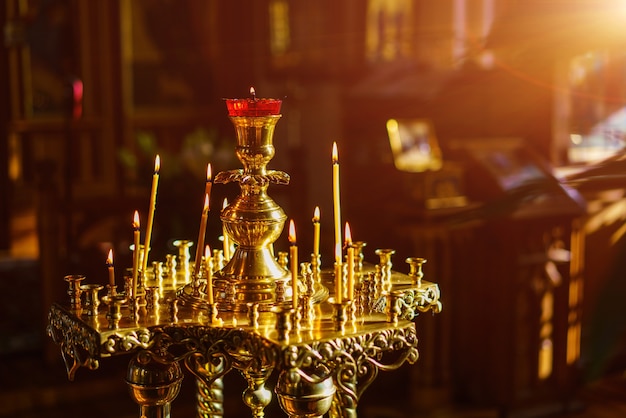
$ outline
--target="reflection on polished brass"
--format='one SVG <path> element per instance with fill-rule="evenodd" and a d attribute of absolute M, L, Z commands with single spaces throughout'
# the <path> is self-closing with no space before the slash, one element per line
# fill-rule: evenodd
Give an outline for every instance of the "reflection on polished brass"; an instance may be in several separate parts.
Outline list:
<path fill-rule="evenodd" d="M 195 278 L 189 251 L 193 243 L 186 240 L 176 240 L 177 254 L 167 254 L 165 263 L 156 259 L 146 271 L 139 271 L 137 294 L 130 294 L 129 288 L 117 295 L 107 295 L 101 299 L 108 309 L 98 309 L 98 292 L 103 286 L 83 284 L 84 276 L 67 276 L 69 303 L 52 305 L 49 313 L 47 332 L 60 347 L 68 375 L 72 381 L 79 366 L 96 369 L 103 358 L 133 353 L 126 379 L 133 398 L 140 406 L 140 416 L 148 418 L 167 418 L 182 381 L 184 367 L 196 378 L 198 391 L 197 417 L 223 417 L 223 376 L 234 370 L 239 371 L 248 383 L 241 397 L 254 416 L 260 418 L 275 392 L 282 409 L 291 417 L 319 417 L 327 413 L 332 418 L 356 417 L 356 407 L 363 392 L 382 370 L 393 370 L 418 358 L 416 329 L 412 319 L 421 312 L 442 310 L 438 285 L 423 279 L 422 259 L 411 258 L 409 275 L 392 270 L 392 249 L 378 249 L 379 262 L 371 265 L 364 261 L 364 242 L 355 242 L 354 298 L 335 303 L 328 289 L 335 289 L 335 272 L 331 265 L 325 269 L 320 255 L 300 264 L 299 280 L 291 281 L 287 258 L 274 258 L 273 244 L 282 231 L 286 215 L 266 193 L 269 183 L 286 184 L 290 178 L 284 173 L 265 169 L 274 154 L 272 134 L 279 115 L 254 117 L 231 117 L 237 132 L 237 154 L 244 169 L 218 173 L 215 183 L 239 182 L 241 194 L 220 213 L 226 235 L 237 245 L 234 254 L 226 261 L 221 250 L 213 250 L 212 287 L 206 282 L 212 275 L 202 270 Z M 291 285 L 298 282 L 300 299 L 294 308 Z M 273 372 L 279 376 L 274 391 L 266 386 Z M 85 299 L 86 310 L 81 309 L 81 289 Z M 207 294 L 209 288 L 213 289 L 214 300 L 210 301 Z"/>
<path fill-rule="evenodd" d="M 234 309 L 244 310 L 246 303 L 253 302 L 270 305 L 274 300 L 276 281 L 288 279 L 289 273 L 275 260 L 271 247 L 282 232 L 286 216 L 281 207 L 277 205 L 267 193 L 269 183 L 288 184 L 289 176 L 282 171 L 267 170 L 266 166 L 274 155 L 273 137 L 274 129 L 280 114 L 260 117 L 230 117 L 235 128 L 237 140 L 236 153 L 244 169 L 219 173 L 215 179 L 215 183 L 227 183 L 235 181 L 239 183 L 241 192 L 232 203 L 222 209 L 221 218 L 224 227 L 224 231 L 237 246 L 234 254 L 216 276 L 235 284 Z"/>
<path fill-rule="evenodd" d="M 282 371 L 279 376 L 275 390 L 281 407 L 289 416 L 305 417 L 309 418 L 320 417 L 325 414 L 329 410 L 336 390 L 332 380 L 329 376 L 320 380 L 315 374 L 311 375 L 309 381 L 299 374 L 294 372 Z"/>
<path fill-rule="evenodd" d="M 171 403 L 179 393 L 183 377 L 183 373 L 180 365 L 176 362 L 171 362 L 157 361 L 151 355 L 141 352 L 131 360 L 128 368 L 126 380 L 129 387 L 131 396 L 136 403 L 140 405 L 140 418 L 170 418 Z"/>

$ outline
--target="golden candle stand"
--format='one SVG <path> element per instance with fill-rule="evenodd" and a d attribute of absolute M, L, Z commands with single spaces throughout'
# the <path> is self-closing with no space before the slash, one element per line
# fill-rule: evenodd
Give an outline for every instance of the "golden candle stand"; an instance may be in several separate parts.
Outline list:
<path fill-rule="evenodd" d="M 301 265 L 295 281 L 283 255 L 274 258 L 273 243 L 280 236 L 286 216 L 266 193 L 269 183 L 288 184 L 288 174 L 265 169 L 274 154 L 272 139 L 273 130 L 279 116 L 274 99 L 226 100 L 237 134 L 237 155 L 244 169 L 217 174 L 216 183 L 239 181 L 242 193 L 220 213 L 225 232 L 237 247 L 229 259 L 225 261 L 222 251 L 215 250 L 209 260 L 203 258 L 204 268 L 196 268 L 189 255 L 190 241 L 177 241 L 179 254 L 167 256 L 167 262 L 154 262 L 140 272 L 136 284 L 131 274 L 125 278 L 125 290 L 120 292 L 109 284 L 106 296 L 98 297 L 102 286 L 85 283 L 85 276 L 67 275 L 69 304 L 55 304 L 50 308 L 47 332 L 61 348 L 69 379 L 73 380 L 78 367 L 97 368 L 102 358 L 132 353 L 126 379 L 132 398 L 139 404 L 141 417 L 162 418 L 170 416 L 171 403 L 179 393 L 185 367 L 197 380 L 197 414 L 201 417 L 223 416 L 222 377 L 234 369 L 239 370 L 248 384 L 241 397 L 255 417 L 262 417 L 273 396 L 265 384 L 272 373 L 277 373 L 276 394 L 281 407 L 290 417 L 317 417 L 328 413 L 333 417 L 355 417 L 359 397 L 381 370 L 394 370 L 406 362 L 413 363 L 418 358 L 416 329 L 412 319 L 420 312 L 439 312 L 441 308 L 438 285 L 423 280 L 422 258 L 408 258 L 409 274 L 392 271 L 392 250 L 380 249 L 375 252 L 381 258 L 377 264 L 363 263 L 363 242 L 355 242 L 354 294 L 328 295 L 338 280 L 346 281 L 346 274 L 335 278 L 336 269 L 322 269 L 319 254 Z M 147 266 L 144 253 L 138 248 L 137 264 Z"/>

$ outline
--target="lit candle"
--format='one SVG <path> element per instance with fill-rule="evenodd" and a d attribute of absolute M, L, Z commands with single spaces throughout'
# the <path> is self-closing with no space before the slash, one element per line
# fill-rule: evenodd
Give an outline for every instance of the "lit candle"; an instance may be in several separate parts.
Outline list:
<path fill-rule="evenodd" d="M 231 255 L 230 254 L 230 240 L 226 232 L 226 228 L 223 224 L 223 248 L 224 258 L 226 261 L 230 260 Z M 228 205 L 228 201 L 226 197 L 223 202 L 223 205 L 222 210 L 224 210 Z"/>
<path fill-rule="evenodd" d="M 337 263 L 341 264 L 342 256 L 341 247 L 342 243 L 341 234 L 340 192 L 339 175 L 339 166 L 337 146 L 336 142 L 334 142 L 332 152 L 333 176 L 333 194 L 334 216 L 335 245 L 339 247 L 339 252 L 335 254 Z"/>
<path fill-rule="evenodd" d="M 112 249 L 110 249 L 106 262 L 108 269 L 108 273 L 109 283 L 111 295 L 116 295 L 115 278 L 113 262 L 113 256 Z"/>
<path fill-rule="evenodd" d="M 257 98 L 254 88 L 252 86 L 250 89 L 251 98 L 241 99 L 226 99 L 226 103 L 229 116 L 234 117 L 253 117 L 279 115 L 282 101 L 278 99 L 261 99 Z"/>
<path fill-rule="evenodd" d="M 351 231 L 348 223 L 346 221 L 345 228 L 345 242 L 347 249 L 347 297 L 349 300 L 353 300 L 354 288 L 354 248 L 352 244 Z"/>
<path fill-rule="evenodd" d="M 341 259 L 341 244 L 337 243 L 335 246 L 335 297 L 337 303 L 342 303 L 343 297 L 343 285 L 342 281 L 343 279 L 343 275 Z"/>
<path fill-rule="evenodd" d="M 198 236 L 198 240 L 196 249 L 196 253 L 193 278 L 197 279 L 202 261 L 202 251 L 204 247 L 204 243 L 209 209 L 209 195 L 205 193 L 205 198 L 201 218 L 200 228 Z"/>
<path fill-rule="evenodd" d="M 290 261 L 292 280 L 292 305 L 294 310 L 298 310 L 298 258 L 296 240 L 296 235 L 294 221 L 290 219 L 289 230 L 289 236 L 288 238 L 291 245 L 290 248 Z"/>
<path fill-rule="evenodd" d="M 319 255 L 320 233 L 320 209 L 316 205 L 314 212 L 313 220 L 314 232 L 313 253 L 315 258 Z"/>
<path fill-rule="evenodd" d="M 137 210 L 134 212 L 133 225 L 133 260 L 132 293 L 132 297 L 136 298 L 137 296 L 138 271 L 139 267 L 140 255 L 140 220 L 138 211 Z"/>
<path fill-rule="evenodd" d="M 213 182 L 212 181 L 212 174 L 211 163 L 207 164 L 207 172 L 205 188 L 205 195 L 211 196 L 211 191 Z M 209 208 L 210 206 L 210 201 L 209 203 Z"/>
<path fill-rule="evenodd" d="M 205 261 L 206 291 L 208 298 L 208 304 L 214 304 L 213 285 L 213 266 L 211 254 L 211 250 L 209 246 L 210 245 L 206 245 L 205 250 Z"/>
<path fill-rule="evenodd" d="M 158 154 L 155 159 L 155 165 L 153 177 L 147 224 L 145 237 L 143 262 L 142 271 L 145 277 L 147 268 L 148 260 L 148 255 L 150 250 L 152 230 L 153 226 L 154 216 L 156 205 L 156 197 L 158 185 L 159 178 L 160 162 L 160 158 Z"/>

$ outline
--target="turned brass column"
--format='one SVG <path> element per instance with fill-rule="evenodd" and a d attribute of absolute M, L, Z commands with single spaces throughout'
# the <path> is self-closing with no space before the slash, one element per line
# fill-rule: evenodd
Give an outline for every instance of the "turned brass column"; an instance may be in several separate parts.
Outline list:
<path fill-rule="evenodd" d="M 266 166 L 274 156 L 273 135 L 275 126 L 281 115 L 270 115 L 266 116 L 230 116 L 235 128 L 237 140 L 236 153 L 244 168 L 220 173 L 215 178 L 215 183 L 239 182 L 241 192 L 234 201 L 223 209 L 220 217 L 223 224 L 225 233 L 236 245 L 236 249 L 230 260 L 216 275 L 216 280 L 222 280 L 229 286 L 234 286 L 234 302 L 234 310 L 245 311 L 248 303 L 257 303 L 262 307 L 275 301 L 276 281 L 289 281 L 289 272 L 279 265 L 273 253 L 273 244 L 282 232 L 286 218 L 284 211 L 266 192 L 270 183 L 285 184 L 289 183 L 289 176 L 282 171 L 267 170 Z M 220 310 L 225 306 L 221 303 Z"/>

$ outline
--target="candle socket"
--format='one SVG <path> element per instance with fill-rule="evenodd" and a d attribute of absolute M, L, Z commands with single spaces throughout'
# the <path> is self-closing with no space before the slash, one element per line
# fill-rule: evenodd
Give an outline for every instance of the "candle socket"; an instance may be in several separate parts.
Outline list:
<path fill-rule="evenodd" d="M 306 322 L 310 321 L 313 314 L 315 314 L 310 311 L 310 307 L 309 307 L 311 299 L 311 295 L 303 294 L 301 300 L 302 301 L 301 308 L 301 320 Z"/>
<path fill-rule="evenodd" d="M 218 315 L 218 308 L 217 303 L 213 303 L 211 304 L 207 303 L 207 311 L 208 319 L 210 324 L 217 324 L 219 321 L 217 317 Z"/>
<path fill-rule="evenodd" d="M 427 260 L 423 258 L 415 257 L 408 257 L 405 262 L 409 264 L 409 276 L 411 277 L 413 286 L 421 286 L 421 282 L 424 275 L 422 268 L 423 265 Z"/>
<path fill-rule="evenodd" d="M 185 273 L 189 272 L 190 248 L 193 244 L 193 242 L 188 240 L 176 240 L 173 244 L 178 250 L 178 258 L 179 270 Z M 188 278 L 187 274 L 184 275 Z"/>
<path fill-rule="evenodd" d="M 116 329 L 119 327 L 119 323 L 122 318 L 122 313 L 121 311 L 123 304 L 127 302 L 126 296 L 122 295 L 116 295 L 114 296 L 106 296 L 102 298 L 102 301 L 108 306 L 108 310 L 106 316 L 107 321 L 108 319 L 108 329 Z"/>
<path fill-rule="evenodd" d="M 68 289 L 67 293 L 70 299 L 70 308 L 73 310 L 78 310 L 82 309 L 81 302 L 81 294 L 82 292 L 81 287 L 81 283 L 86 277 L 82 275 L 65 275 L 64 279 L 68 284 Z"/>
<path fill-rule="evenodd" d="M 196 297 L 200 297 L 200 291 L 201 283 L 200 281 L 201 277 L 201 273 L 197 273 L 199 274 L 195 276 L 192 279 L 192 296 L 198 298 Z"/>
<path fill-rule="evenodd" d="M 333 307 L 333 314 L 332 318 L 335 331 L 345 331 L 345 327 L 348 317 L 347 309 L 350 301 L 337 301 L 333 298 L 329 298 L 328 301 Z"/>
<path fill-rule="evenodd" d="M 139 313 L 141 308 L 140 301 L 139 297 L 131 297 L 133 298 L 129 298 L 128 302 L 130 314 L 129 315 L 130 319 L 138 323 L 139 317 Z"/>
<path fill-rule="evenodd" d="M 275 293 L 276 303 L 281 303 L 285 301 L 286 280 L 279 280 L 277 281 L 276 282 L 276 286 Z"/>
<path fill-rule="evenodd" d="M 159 304 L 159 286 L 149 286 L 145 288 L 146 292 L 145 296 L 146 302 L 146 309 L 148 312 L 152 312 L 158 308 Z"/>
<path fill-rule="evenodd" d="M 163 280 L 163 262 L 159 261 L 153 261 L 152 264 L 152 269 L 154 277 L 154 280 L 159 284 L 161 284 Z"/>
<path fill-rule="evenodd" d="M 117 294 L 117 286 L 115 285 L 107 284 L 107 296 L 111 297 L 115 297 Z"/>
<path fill-rule="evenodd" d="M 363 241 L 355 241 L 351 244 L 355 250 L 355 272 L 360 276 L 362 273 L 363 269 L 364 255 L 363 250 L 367 243 Z"/>
<path fill-rule="evenodd" d="M 133 282 L 132 271 L 131 274 L 126 274 L 123 276 L 124 284 L 124 295 L 129 298 L 134 296 L 133 295 Z"/>
<path fill-rule="evenodd" d="M 275 324 L 275 328 L 280 342 L 287 342 L 289 339 L 289 334 L 291 330 L 291 319 L 293 316 L 293 309 L 285 309 L 279 306 L 275 306 L 270 309 L 275 315 L 276 319 Z"/>
<path fill-rule="evenodd" d="M 385 294 L 386 302 L 386 307 L 385 311 L 387 316 L 387 322 L 397 324 L 400 314 L 400 310 L 399 301 L 403 294 L 403 291 L 392 291 Z"/>
<path fill-rule="evenodd" d="M 298 308 L 294 309 L 291 310 L 292 319 L 291 321 L 293 325 L 292 326 L 293 330 L 297 332 L 298 332 L 302 329 L 302 325 L 301 322 L 303 318 L 300 305 L 298 305 Z"/>
<path fill-rule="evenodd" d="M 380 262 L 379 260 L 379 265 L 381 268 L 381 272 L 384 278 L 390 279 L 392 270 L 392 257 L 395 253 L 395 250 L 391 249 L 375 249 L 375 254 L 379 256 Z"/>
<path fill-rule="evenodd" d="M 80 288 L 85 294 L 85 308 L 86 306 L 88 316 L 94 316 L 94 317 L 98 315 L 98 310 L 100 303 L 99 297 L 98 295 L 99 291 L 103 289 L 103 286 L 98 284 L 85 284 L 80 286 Z"/>
<path fill-rule="evenodd" d="M 357 317 L 358 303 L 353 299 L 348 301 L 347 302 L 347 316 L 349 321 L 353 323 L 357 321 Z"/>
<path fill-rule="evenodd" d="M 279 251 L 278 253 L 277 262 L 283 269 L 288 270 L 289 268 L 288 263 L 289 265 L 289 253 L 285 251 Z"/>
<path fill-rule="evenodd" d="M 314 255 L 316 254 L 311 254 L 311 269 L 315 282 L 318 283 L 321 281 L 321 256 L 320 254 Z"/>
<path fill-rule="evenodd" d="M 214 269 L 214 273 L 217 271 L 221 270 L 224 266 L 225 265 L 224 260 L 224 254 L 223 250 L 219 249 L 214 249 L 213 252 L 212 259 L 213 257 Z"/>
<path fill-rule="evenodd" d="M 167 299 L 168 312 L 170 320 L 171 323 L 176 324 L 178 321 L 178 299 L 175 297 L 171 297 Z"/>
<path fill-rule="evenodd" d="M 177 265 L 176 256 L 172 254 L 167 254 L 166 257 L 166 267 L 165 267 L 167 276 L 171 281 L 174 288 L 176 288 L 177 280 L 177 274 L 176 269 Z"/>

